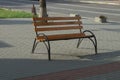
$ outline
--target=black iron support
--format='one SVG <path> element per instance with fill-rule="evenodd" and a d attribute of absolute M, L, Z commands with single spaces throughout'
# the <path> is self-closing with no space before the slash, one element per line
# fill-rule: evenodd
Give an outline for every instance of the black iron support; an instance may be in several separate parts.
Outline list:
<path fill-rule="evenodd" d="M 94 40 L 90 38 L 89 38 L 92 42 L 94 46 L 95 50 L 95 54 L 97 54 L 97 44 L 95 40 L 95 38 L 94 36 Z"/>
<path fill-rule="evenodd" d="M 84 38 L 79 38 L 77 45 L 77 49 L 78 48 L 83 39 Z"/>
<path fill-rule="evenodd" d="M 97 54 L 97 40 L 94 34 L 92 34 L 94 33 L 88 30 L 84 30 L 86 31 L 83 31 L 83 33 L 88 32 L 93 36 L 89 37 L 89 38 L 92 42 L 95 48 L 95 54 Z M 90 38 L 94 38 L 94 40 L 92 39 Z"/>
<path fill-rule="evenodd" d="M 34 40 L 32 51 L 32 53 L 34 53 L 36 42 L 36 37 Z"/>
<path fill-rule="evenodd" d="M 48 52 L 48 59 L 50 61 L 51 60 L 51 53 L 50 53 L 51 51 L 50 51 L 52 49 L 50 48 L 50 42 L 47 40 L 47 44 L 45 42 L 43 42 L 45 44 L 46 47 Z M 48 44 L 48 45 L 47 45 Z"/>
<path fill-rule="evenodd" d="M 46 47 L 48 52 L 48 59 L 50 62 L 51 58 L 51 52 L 50 43 L 47 36 L 43 33 L 39 33 L 38 35 L 37 33 L 37 37 L 42 36 L 45 38 L 45 41 L 42 41 Z M 33 44 L 32 53 L 34 53 L 34 51 L 37 45 L 40 41 L 36 42 L 36 37 Z M 45 43 L 46 41 L 47 43 L 48 44 Z"/>

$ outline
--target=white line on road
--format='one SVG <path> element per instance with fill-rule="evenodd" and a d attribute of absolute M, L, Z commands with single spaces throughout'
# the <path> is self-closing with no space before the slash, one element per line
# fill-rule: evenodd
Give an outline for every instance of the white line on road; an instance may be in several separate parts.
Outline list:
<path fill-rule="evenodd" d="M 97 7 L 85 6 L 78 5 L 66 4 L 54 3 L 57 5 L 62 5 L 67 6 L 80 7 L 81 9 L 81 7 L 85 8 L 96 9 L 109 10 L 116 11 L 120 11 L 120 9 L 115 9 L 105 8 Z"/>
<path fill-rule="evenodd" d="M 83 10 L 78 10 L 65 8 L 55 7 L 50 6 L 47 8 L 56 9 L 58 10 L 59 9 L 67 11 L 73 11 L 71 12 L 75 11 L 79 11 L 92 13 L 103 14 L 112 15 L 116 16 L 120 16 L 120 14 L 112 13 L 99 12 L 97 11 L 98 12 L 93 11 Z"/>

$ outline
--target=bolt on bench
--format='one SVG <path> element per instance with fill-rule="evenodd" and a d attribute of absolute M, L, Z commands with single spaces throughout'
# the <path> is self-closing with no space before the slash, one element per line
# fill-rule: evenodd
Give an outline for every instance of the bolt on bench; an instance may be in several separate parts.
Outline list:
<path fill-rule="evenodd" d="M 74 39 L 78 39 L 78 41 L 77 48 L 78 48 L 81 42 L 84 38 L 88 38 L 93 44 L 95 49 L 95 54 L 97 54 L 97 41 L 95 36 L 91 31 L 87 30 L 82 31 L 83 27 L 82 25 L 81 27 L 82 22 L 80 21 L 81 17 L 80 16 L 77 16 L 73 17 L 49 17 L 43 18 L 33 17 L 33 23 L 35 28 L 36 36 L 33 44 L 32 53 L 34 53 L 36 47 L 39 42 L 43 42 L 45 45 L 48 52 L 48 60 L 51 60 L 51 50 L 50 41 L 65 40 Z M 46 32 L 54 33 L 54 34 L 47 34 Z M 53 32 L 57 32 L 55 33 Z M 64 32 L 66 33 L 63 33 Z"/>

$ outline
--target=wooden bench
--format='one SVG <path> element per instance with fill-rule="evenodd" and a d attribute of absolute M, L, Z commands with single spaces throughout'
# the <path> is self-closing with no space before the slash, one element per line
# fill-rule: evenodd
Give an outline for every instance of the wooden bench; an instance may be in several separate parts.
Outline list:
<path fill-rule="evenodd" d="M 97 41 L 95 36 L 91 31 L 87 30 L 82 31 L 83 27 L 82 25 L 81 27 L 82 22 L 80 21 L 81 17 L 80 16 L 77 16 L 73 17 L 51 17 L 43 18 L 33 17 L 33 22 L 35 29 L 36 35 L 33 45 L 32 52 L 33 54 L 38 43 L 39 42 L 43 42 L 45 45 L 47 49 L 48 53 L 48 60 L 51 60 L 51 50 L 50 41 L 62 40 L 77 39 L 78 39 L 78 41 L 77 48 L 78 48 L 81 42 L 84 38 L 88 38 L 91 42 L 92 41 L 93 44 L 95 49 L 95 54 L 97 54 Z"/>

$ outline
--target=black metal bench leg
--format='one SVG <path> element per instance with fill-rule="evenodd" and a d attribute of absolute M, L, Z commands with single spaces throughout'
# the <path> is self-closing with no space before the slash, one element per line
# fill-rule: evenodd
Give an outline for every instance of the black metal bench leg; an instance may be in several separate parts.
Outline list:
<path fill-rule="evenodd" d="M 32 51 L 33 54 L 36 46 L 36 37 L 34 40 Z"/>
<path fill-rule="evenodd" d="M 50 42 L 48 40 L 46 45 L 45 41 L 44 43 L 47 49 L 48 53 L 48 59 L 50 62 L 51 58 L 51 51 Z"/>
<path fill-rule="evenodd" d="M 87 32 L 90 33 L 93 36 L 88 38 L 91 40 L 95 48 L 95 54 L 99 53 L 97 52 L 97 40 L 93 32 L 89 31 L 89 30 L 86 30 L 82 32 L 85 33 Z M 92 38 L 94 38 L 92 39 Z M 93 40 L 93 39 L 95 39 Z"/>
<path fill-rule="evenodd" d="M 48 40 L 48 59 L 50 62 L 51 58 L 51 51 L 50 42 Z"/>
<path fill-rule="evenodd" d="M 90 38 L 89 38 L 92 42 L 94 46 L 95 50 L 95 54 L 97 54 L 97 41 L 95 36 L 93 36 L 94 40 Z"/>
<path fill-rule="evenodd" d="M 99 53 L 97 51 L 97 40 L 95 36 L 94 35 L 95 47 L 95 54 Z"/>
<path fill-rule="evenodd" d="M 84 38 L 79 38 L 77 45 L 77 49 L 78 48 L 83 39 Z"/>

